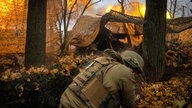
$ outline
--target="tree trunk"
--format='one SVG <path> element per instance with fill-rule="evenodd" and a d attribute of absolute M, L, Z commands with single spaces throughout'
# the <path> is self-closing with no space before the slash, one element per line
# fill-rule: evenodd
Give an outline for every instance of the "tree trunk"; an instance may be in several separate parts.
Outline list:
<path fill-rule="evenodd" d="M 25 65 L 28 69 L 31 66 L 40 66 L 45 64 L 45 60 L 46 56 L 45 52 L 46 40 L 46 5 L 47 1 L 45 0 L 29 0 L 28 6 L 28 10 L 27 27 L 27 35 L 26 40 L 25 57 Z"/>
<path fill-rule="evenodd" d="M 146 0 L 146 13 L 145 15 L 143 28 L 144 38 L 143 42 L 144 54 L 145 65 L 144 70 L 146 77 L 149 82 L 153 82 L 158 81 L 161 79 L 164 72 L 165 64 L 165 54 L 164 56 L 165 50 L 165 44 L 166 26 L 166 14 L 167 0 Z"/>
<path fill-rule="evenodd" d="M 67 28 L 68 30 L 67 25 L 67 12 L 68 6 L 67 8 L 68 1 L 66 0 L 64 0 L 64 4 L 63 2 L 64 6 L 63 18 L 64 28 L 64 39 L 62 45 L 60 47 L 61 52 L 60 52 L 59 56 L 64 56 L 62 55 L 66 54 L 65 47 L 66 49 L 66 45 L 67 41 L 66 43 L 67 33 Z"/>

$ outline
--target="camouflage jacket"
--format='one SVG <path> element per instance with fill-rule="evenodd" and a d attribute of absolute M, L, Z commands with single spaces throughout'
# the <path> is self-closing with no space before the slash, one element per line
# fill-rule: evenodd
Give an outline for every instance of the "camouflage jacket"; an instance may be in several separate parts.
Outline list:
<path fill-rule="evenodd" d="M 136 106 L 135 87 L 135 83 L 134 76 L 132 72 L 133 71 L 131 68 L 124 65 L 118 62 L 114 59 L 109 57 L 98 57 L 100 58 L 96 58 L 94 62 L 85 68 L 84 72 L 79 72 L 81 73 L 75 77 L 73 83 L 69 85 L 70 86 L 66 89 L 61 97 L 60 104 L 60 108 L 98 108 L 96 107 L 103 108 L 116 108 L 120 107 L 120 105 L 124 108 L 133 108 Z M 83 84 L 89 82 L 90 78 L 85 79 L 90 71 L 91 72 L 96 73 L 93 75 L 89 75 L 93 77 L 92 79 L 96 78 L 100 81 L 101 85 L 97 85 L 99 83 L 95 83 L 91 85 Z M 75 86 L 73 87 L 74 84 L 80 86 L 80 87 Z M 101 86 L 102 85 L 104 89 L 105 89 L 104 91 Z M 84 86 L 87 85 L 86 87 Z M 107 91 L 106 93 L 105 90 Z"/>

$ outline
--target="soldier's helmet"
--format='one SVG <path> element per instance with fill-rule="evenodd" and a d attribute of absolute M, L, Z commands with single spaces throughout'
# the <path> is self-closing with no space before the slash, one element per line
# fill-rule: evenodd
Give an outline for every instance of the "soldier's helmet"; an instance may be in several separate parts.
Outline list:
<path fill-rule="evenodd" d="M 137 69 L 141 72 L 143 72 L 144 61 L 142 57 L 137 53 L 133 51 L 129 50 L 126 50 L 124 51 L 120 54 L 126 64 L 128 64 L 135 69 Z"/>

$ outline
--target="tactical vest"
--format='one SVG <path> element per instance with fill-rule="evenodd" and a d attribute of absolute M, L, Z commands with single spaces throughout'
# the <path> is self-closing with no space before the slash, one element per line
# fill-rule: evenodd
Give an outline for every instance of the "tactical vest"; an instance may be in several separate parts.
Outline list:
<path fill-rule="evenodd" d="M 115 62 L 115 60 L 111 58 L 105 57 L 100 57 L 96 59 L 91 63 L 73 79 L 73 81 L 69 86 L 70 89 L 84 102 L 91 108 L 112 108 L 118 105 L 114 105 L 118 103 L 119 99 L 119 98 L 118 94 L 115 94 L 111 95 L 102 84 L 103 80 L 103 77 L 109 69 L 118 63 L 119 62 Z"/>

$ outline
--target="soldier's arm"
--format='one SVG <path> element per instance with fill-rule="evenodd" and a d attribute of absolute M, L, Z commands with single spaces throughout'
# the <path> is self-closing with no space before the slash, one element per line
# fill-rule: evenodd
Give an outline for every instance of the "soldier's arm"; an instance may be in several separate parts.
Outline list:
<path fill-rule="evenodd" d="M 130 71 L 132 71 L 131 69 L 127 70 L 124 70 L 127 68 L 121 70 L 124 72 L 120 72 L 124 74 L 123 75 L 120 79 L 119 84 L 118 83 L 120 90 L 120 101 L 122 102 L 120 102 L 122 107 L 125 108 L 135 108 L 136 106 L 136 102 L 135 87 L 135 81 L 134 74 Z"/>
<path fill-rule="evenodd" d="M 121 64 L 118 64 L 111 68 L 107 73 L 104 78 L 104 82 L 103 83 L 104 85 L 111 94 L 118 92 L 119 95 L 122 95 L 120 96 L 121 106 L 124 108 L 134 108 L 136 105 L 135 87 L 135 82 L 133 73 L 131 71 L 133 70 Z"/>

